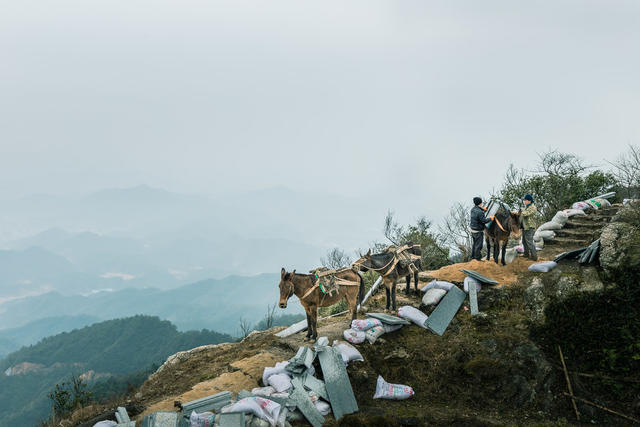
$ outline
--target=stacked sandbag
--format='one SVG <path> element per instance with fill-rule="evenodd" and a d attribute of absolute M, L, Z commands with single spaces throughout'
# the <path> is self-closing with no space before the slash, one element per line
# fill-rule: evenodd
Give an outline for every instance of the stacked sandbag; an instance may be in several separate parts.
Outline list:
<path fill-rule="evenodd" d="M 562 229 L 566 224 L 570 216 L 564 211 L 558 211 L 551 220 L 541 225 L 536 231 L 534 235 L 534 242 L 537 250 L 540 250 L 544 248 L 544 241 L 554 239 L 556 236 L 555 231 Z"/>
<path fill-rule="evenodd" d="M 425 294 L 422 299 L 422 303 L 427 306 L 432 305 L 437 305 L 447 292 L 454 286 L 453 283 L 448 282 L 444 281 L 433 280 L 421 289 L 421 291 L 426 293 Z"/>

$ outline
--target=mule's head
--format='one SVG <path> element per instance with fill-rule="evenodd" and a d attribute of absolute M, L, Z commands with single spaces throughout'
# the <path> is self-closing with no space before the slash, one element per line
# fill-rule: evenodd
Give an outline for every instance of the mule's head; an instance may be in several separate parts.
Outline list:
<path fill-rule="evenodd" d="M 295 287 L 293 281 L 292 283 L 292 278 L 295 273 L 295 269 L 294 271 L 289 273 L 283 268 L 281 270 L 281 279 L 279 285 L 280 293 L 279 304 L 278 304 L 280 308 L 285 309 L 287 306 L 287 302 L 290 297 L 293 296 Z"/>
<path fill-rule="evenodd" d="M 371 263 L 371 249 L 369 249 L 367 253 L 363 255 L 357 260 L 352 264 L 352 268 L 359 271 L 364 272 L 368 271 L 369 269 L 365 266 L 365 262 L 367 262 Z"/>
<path fill-rule="evenodd" d="M 515 238 L 519 238 L 521 235 L 521 211 L 511 211 L 510 214 L 511 229 L 511 233 Z"/>

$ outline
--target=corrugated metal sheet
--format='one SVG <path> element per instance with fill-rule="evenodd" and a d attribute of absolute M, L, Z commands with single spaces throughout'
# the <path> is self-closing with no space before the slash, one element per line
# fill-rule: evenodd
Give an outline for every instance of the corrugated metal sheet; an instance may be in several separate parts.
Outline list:
<path fill-rule="evenodd" d="M 295 402 L 297 407 L 313 427 L 321 427 L 324 422 L 324 418 L 322 415 L 312 403 L 308 394 L 299 378 L 294 378 L 292 381 L 293 387 L 293 391 L 290 395 L 290 398 Z"/>
<path fill-rule="evenodd" d="M 366 313 L 366 316 L 372 317 L 377 319 L 384 323 L 392 325 L 408 325 L 412 324 L 408 321 L 399 317 L 382 313 Z"/>
<path fill-rule="evenodd" d="M 438 335 L 442 336 L 453 318 L 466 298 L 466 293 L 456 286 L 453 286 L 447 293 L 425 322 L 424 325 Z"/>
<path fill-rule="evenodd" d="M 485 283 L 489 285 L 496 285 L 499 283 L 493 279 L 487 277 L 480 274 L 472 270 L 462 269 L 460 271 L 471 277 L 472 277 L 482 283 Z"/>
<path fill-rule="evenodd" d="M 347 371 L 339 351 L 332 347 L 324 346 L 318 348 L 318 356 L 324 378 L 326 389 L 335 419 L 339 419 L 344 415 L 353 413 L 358 411 L 358 407 L 349 379 Z"/>

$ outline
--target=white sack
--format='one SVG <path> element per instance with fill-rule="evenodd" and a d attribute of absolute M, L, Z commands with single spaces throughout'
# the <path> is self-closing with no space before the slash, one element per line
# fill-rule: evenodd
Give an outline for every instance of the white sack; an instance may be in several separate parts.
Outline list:
<path fill-rule="evenodd" d="M 552 221 L 550 221 L 543 224 L 539 227 L 538 226 L 537 232 L 539 232 L 547 230 L 558 230 L 564 227 L 563 226 L 563 225 L 559 223 Z"/>
<path fill-rule="evenodd" d="M 403 306 L 398 309 L 398 316 L 407 319 L 411 321 L 415 324 L 421 327 L 425 328 L 424 323 L 427 320 L 428 316 L 421 311 L 414 307 L 410 306 Z"/>
<path fill-rule="evenodd" d="M 333 347 L 339 350 L 341 354 L 343 362 L 347 365 L 351 361 L 364 361 L 364 360 L 360 352 L 354 347 L 350 344 L 342 342 L 335 340 L 333 343 Z"/>
<path fill-rule="evenodd" d="M 534 241 L 536 241 L 535 235 L 539 236 L 538 237 L 543 239 L 546 240 L 554 239 L 556 235 L 554 231 L 550 230 L 545 230 L 543 231 L 536 231 L 536 232 L 534 236 Z"/>
<path fill-rule="evenodd" d="M 478 292 L 482 289 L 481 284 L 475 279 L 469 276 L 466 276 L 464 280 L 463 285 L 464 291 L 469 294 L 469 287 L 475 285 Z"/>
<path fill-rule="evenodd" d="M 276 391 L 273 387 L 269 386 L 265 387 L 253 388 L 251 391 L 252 394 L 267 397 L 273 395 Z"/>
<path fill-rule="evenodd" d="M 552 222 L 557 223 L 562 225 L 560 226 L 564 226 L 568 220 L 568 215 L 563 211 L 558 211 L 554 216 L 551 221 Z"/>
<path fill-rule="evenodd" d="M 353 344 L 359 344 L 365 341 L 365 332 L 352 329 L 348 329 L 344 331 L 343 335 L 345 339 L 346 340 Z"/>
<path fill-rule="evenodd" d="M 577 215 L 585 215 L 587 214 L 583 211 L 585 210 L 577 209 L 565 209 L 563 212 L 570 218 Z"/>
<path fill-rule="evenodd" d="M 382 325 L 382 323 L 379 319 L 373 318 L 366 318 L 364 319 L 356 319 L 352 320 L 351 325 L 351 329 L 365 331 L 371 328 Z"/>
<path fill-rule="evenodd" d="M 579 201 L 581 202 L 576 202 L 572 205 L 571 209 L 575 209 L 584 210 L 588 208 L 589 206 L 589 204 L 583 201 Z"/>
<path fill-rule="evenodd" d="M 239 412 L 246 413 L 251 413 L 256 416 L 269 422 L 272 426 L 276 426 L 280 414 L 281 408 L 280 404 L 265 398 L 259 397 L 249 397 L 242 399 L 232 405 L 222 408 L 221 413 L 235 413 Z"/>
<path fill-rule="evenodd" d="M 517 252 L 515 248 L 507 248 L 505 252 L 505 262 L 508 264 L 512 263 L 515 259 L 517 255 Z"/>
<path fill-rule="evenodd" d="M 384 329 L 385 333 L 388 333 L 396 331 L 402 328 L 403 325 L 402 324 L 394 325 L 387 324 L 383 324 L 382 326 Z"/>
<path fill-rule="evenodd" d="M 110 420 L 102 420 L 104 421 L 100 421 L 93 425 L 93 427 L 113 427 L 117 425 L 117 422 Z"/>
<path fill-rule="evenodd" d="M 534 264 L 533 264 L 529 266 L 528 270 L 532 272 L 546 272 L 550 271 L 557 266 L 557 263 L 553 261 L 546 261 Z"/>
<path fill-rule="evenodd" d="M 373 397 L 375 399 L 380 398 L 384 399 L 401 400 L 408 399 L 414 395 L 414 390 L 410 386 L 398 384 L 392 384 L 388 383 L 380 376 L 378 376 L 375 393 Z"/>
<path fill-rule="evenodd" d="M 206 427 L 213 426 L 215 419 L 215 415 L 211 412 L 196 413 L 195 411 L 192 411 L 189 421 L 190 421 L 190 427 Z"/>
<path fill-rule="evenodd" d="M 421 289 L 423 293 L 431 289 L 442 289 L 447 291 L 451 289 L 454 285 L 452 283 L 444 281 L 433 280 Z"/>
<path fill-rule="evenodd" d="M 285 369 L 289 362 L 287 361 L 284 361 L 276 363 L 275 367 L 265 367 L 263 373 L 262 380 L 264 385 L 267 386 L 268 384 L 268 378 L 272 375 L 279 374 L 283 373 L 289 375 L 288 371 Z"/>
<path fill-rule="evenodd" d="M 446 295 L 447 291 L 443 289 L 432 288 L 427 291 L 426 292 L 422 299 L 423 304 L 427 306 L 432 305 L 437 305 L 442 298 Z"/>
<path fill-rule="evenodd" d="M 365 337 L 367 341 L 371 344 L 375 343 L 375 342 L 379 337 L 385 333 L 385 328 L 382 326 L 378 326 L 380 327 L 375 327 L 370 329 L 365 332 Z"/>
<path fill-rule="evenodd" d="M 287 374 L 281 373 L 283 374 L 279 374 L 271 375 L 268 379 L 268 384 L 275 389 L 275 391 L 279 393 L 284 392 L 292 387 L 291 378 Z"/>
<path fill-rule="evenodd" d="M 326 402 L 322 400 L 317 400 L 317 401 L 313 403 L 317 410 L 324 416 L 328 415 L 331 411 L 331 406 Z"/>

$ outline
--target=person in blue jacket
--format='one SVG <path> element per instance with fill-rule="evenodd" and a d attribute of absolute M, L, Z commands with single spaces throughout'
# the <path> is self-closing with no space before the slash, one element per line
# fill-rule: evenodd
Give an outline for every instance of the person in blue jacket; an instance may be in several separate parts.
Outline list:
<path fill-rule="evenodd" d="M 474 206 L 471 210 L 470 220 L 470 224 L 472 240 L 472 249 L 471 258 L 480 261 L 482 257 L 482 251 L 484 236 L 485 224 L 491 222 L 494 218 L 493 216 L 488 218 L 485 217 L 485 210 L 487 209 L 482 206 L 482 199 L 479 197 L 474 197 L 473 200 Z"/>

